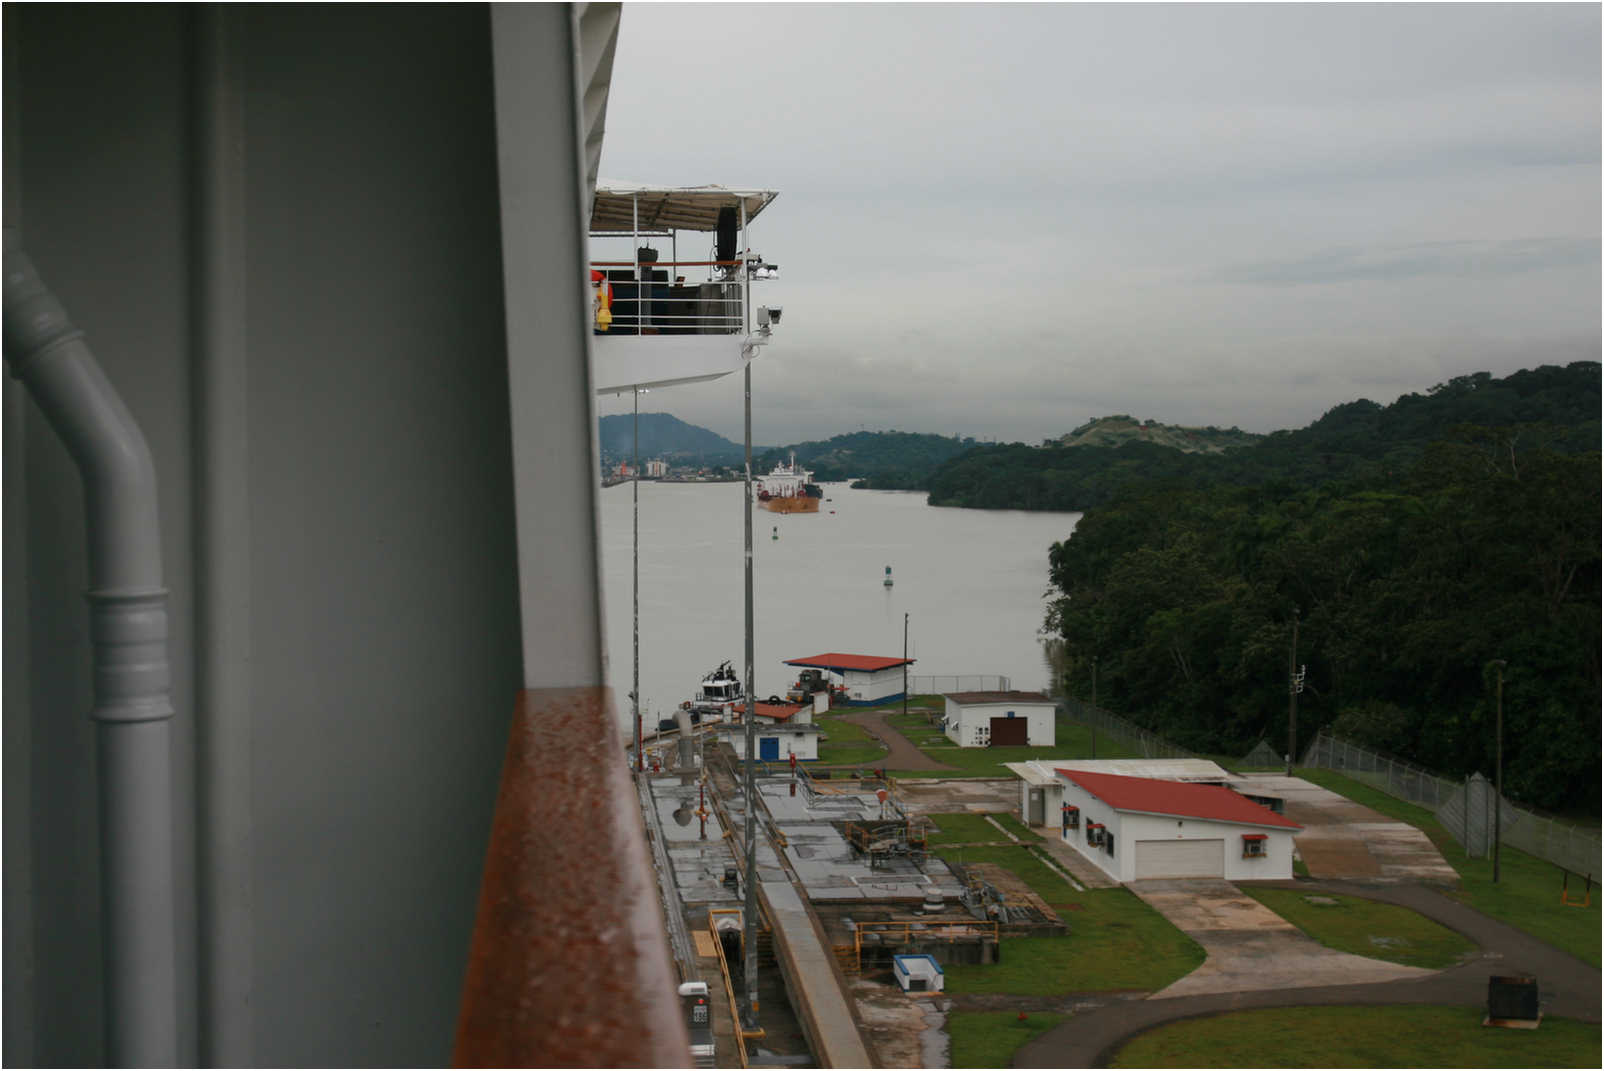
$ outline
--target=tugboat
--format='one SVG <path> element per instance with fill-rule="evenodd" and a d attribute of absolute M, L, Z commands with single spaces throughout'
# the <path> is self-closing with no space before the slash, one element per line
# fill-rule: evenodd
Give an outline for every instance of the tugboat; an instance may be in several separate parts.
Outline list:
<path fill-rule="evenodd" d="M 780 513 L 817 513 L 823 497 L 822 488 L 812 482 L 812 472 L 797 467 L 793 453 L 788 463 L 777 464 L 771 473 L 757 477 L 758 486 L 757 499 L 761 508 Z"/>
<path fill-rule="evenodd" d="M 739 676 L 733 669 L 730 662 L 726 661 L 704 677 L 696 695 L 682 706 L 690 711 L 693 722 L 724 720 L 729 720 L 730 708 L 745 701 L 744 689 Z"/>

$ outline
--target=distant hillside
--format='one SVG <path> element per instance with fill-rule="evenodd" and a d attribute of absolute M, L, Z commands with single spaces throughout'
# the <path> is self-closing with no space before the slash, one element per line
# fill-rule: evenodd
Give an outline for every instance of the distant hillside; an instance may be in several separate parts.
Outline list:
<path fill-rule="evenodd" d="M 639 418 L 639 452 L 642 459 L 661 458 L 674 464 L 706 466 L 741 464 L 744 460 L 744 447 L 704 428 L 686 423 L 667 413 L 640 413 Z M 634 453 L 633 414 L 601 416 L 599 423 L 600 450 L 604 464 L 629 459 Z"/>
<path fill-rule="evenodd" d="M 890 431 L 886 432 L 862 432 L 839 435 L 824 441 L 811 441 L 766 451 L 753 459 L 755 472 L 766 472 L 794 451 L 799 464 L 813 470 L 816 480 L 830 481 L 854 478 L 859 481 L 853 485 L 877 489 L 923 489 L 930 474 L 944 462 L 974 447 L 976 440 L 930 434 Z"/>
<path fill-rule="evenodd" d="M 1066 445 L 1062 439 L 1039 447 L 1016 444 L 979 447 L 942 465 L 928 480 L 931 505 L 1077 511 L 1101 505 L 1126 488 L 1142 481 L 1171 480 L 1194 486 L 1215 483 L 1255 487 L 1275 480 L 1306 488 L 1339 479 L 1383 478 L 1410 468 L 1431 443 L 1459 435 L 1464 427 L 1518 428 L 1522 443 L 1568 453 L 1597 450 L 1600 436 L 1600 364 L 1577 361 L 1565 367 L 1544 366 L 1496 379 L 1486 372 L 1457 377 L 1422 394 L 1406 394 L 1386 407 L 1365 398 L 1337 406 L 1306 428 L 1272 433 L 1246 445 L 1214 453 L 1192 453 L 1126 432 L 1120 445 Z M 1094 430 L 1095 421 L 1065 439 Z"/>
<path fill-rule="evenodd" d="M 1218 454 L 1233 448 L 1250 445 L 1263 437 L 1236 428 L 1192 427 L 1162 424 L 1152 420 L 1138 421 L 1128 415 L 1120 414 L 1093 419 L 1060 438 L 1059 442 L 1067 446 L 1116 447 L 1135 441 L 1170 447 L 1186 453 Z"/>

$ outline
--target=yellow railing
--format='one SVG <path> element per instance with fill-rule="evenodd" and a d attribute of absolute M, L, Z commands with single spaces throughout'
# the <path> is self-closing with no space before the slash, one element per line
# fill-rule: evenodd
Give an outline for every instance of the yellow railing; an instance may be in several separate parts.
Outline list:
<path fill-rule="evenodd" d="M 880 935 L 878 947 L 906 946 L 917 940 L 922 943 L 941 941 L 951 944 L 961 940 L 983 940 L 988 937 L 994 942 L 998 939 L 999 928 L 997 922 L 965 921 L 949 923 L 879 922 L 860 922 L 855 925 L 852 953 L 853 962 L 842 962 L 845 970 L 861 972 L 864 934 L 873 933 Z M 837 946 L 838 956 L 846 950 L 845 946 Z"/>
<path fill-rule="evenodd" d="M 720 967 L 720 972 L 726 992 L 738 1051 L 743 1068 L 750 1067 L 745 1042 L 745 1030 L 740 1020 L 739 1007 L 719 930 L 715 922 L 719 916 L 727 916 L 740 920 L 742 913 L 740 909 L 724 908 L 710 908 L 708 912 L 708 926 L 713 938 Z"/>

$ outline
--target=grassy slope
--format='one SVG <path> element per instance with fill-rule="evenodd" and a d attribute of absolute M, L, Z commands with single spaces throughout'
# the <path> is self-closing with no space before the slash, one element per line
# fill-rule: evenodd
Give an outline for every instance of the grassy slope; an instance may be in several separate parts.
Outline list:
<path fill-rule="evenodd" d="M 947 1027 L 951 1040 L 951 1066 L 957 1068 L 1008 1067 L 1014 1052 L 1022 1045 L 1062 1021 L 1063 1015 L 1048 1013 L 1030 1013 L 1023 1022 L 1015 1012 L 955 1011 L 947 1016 Z"/>
<path fill-rule="evenodd" d="M 1204 950 L 1157 912 L 1123 888 L 1077 891 L 1032 855 L 1027 846 L 953 847 L 939 853 L 953 862 L 993 862 L 1014 872 L 1063 917 L 1070 930 L 1064 937 L 1003 938 L 1000 963 L 993 965 L 952 965 L 945 968 L 949 992 L 1055 996 L 1073 992 L 1128 989 L 1159 989 L 1195 969 L 1204 959 Z"/>
<path fill-rule="evenodd" d="M 1312 903 L 1304 891 L 1243 885 L 1242 891 L 1266 906 L 1323 945 L 1344 952 L 1406 965 L 1432 969 L 1451 967 L 1477 948 L 1463 936 L 1404 907 L 1357 898 L 1322 894 L 1320 899 L 1337 901 L 1333 903 Z"/>
<path fill-rule="evenodd" d="M 1422 1006 L 1263 1009 L 1170 1023 L 1138 1036 L 1117 1052 L 1112 1067 L 1599 1067 L 1601 1054 L 1599 1025 L 1547 1018 L 1536 1031 L 1482 1028 L 1482 1009 Z"/>
<path fill-rule="evenodd" d="M 1583 909 L 1560 904 L 1561 874 L 1556 866 L 1506 846 L 1501 853 L 1501 883 L 1493 884 L 1491 859 L 1470 859 L 1429 811 L 1336 773 L 1321 769 L 1299 768 L 1296 774 L 1386 815 L 1416 826 L 1425 832 L 1462 880 L 1455 897 L 1476 909 L 1559 948 L 1596 967 L 1600 966 L 1601 915 L 1599 890 L 1595 889 L 1592 906 Z"/>
<path fill-rule="evenodd" d="M 887 750 L 871 737 L 864 728 L 854 723 L 842 720 L 839 715 L 844 711 L 833 711 L 816 719 L 826 738 L 820 743 L 818 763 L 824 765 L 873 765 Z"/>

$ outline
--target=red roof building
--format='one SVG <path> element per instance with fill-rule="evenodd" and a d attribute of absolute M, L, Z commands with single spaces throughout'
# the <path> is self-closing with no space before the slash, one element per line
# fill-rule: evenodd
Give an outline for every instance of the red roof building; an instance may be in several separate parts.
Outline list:
<path fill-rule="evenodd" d="M 915 659 L 862 655 L 832 652 L 804 658 L 786 660 L 786 665 L 827 671 L 840 677 L 844 685 L 833 693 L 848 705 L 872 705 L 900 699 L 903 693 L 907 669 Z"/>
<path fill-rule="evenodd" d="M 1202 819 L 1301 830 L 1302 826 L 1226 787 L 1058 769 L 1057 773 L 1083 788 L 1115 810 L 1170 817 Z"/>
<path fill-rule="evenodd" d="M 828 653 L 805 658 L 787 660 L 785 664 L 794 666 L 825 669 L 834 672 L 841 673 L 848 670 L 872 673 L 895 667 L 914 664 L 915 659 L 908 659 L 837 653 Z"/>

